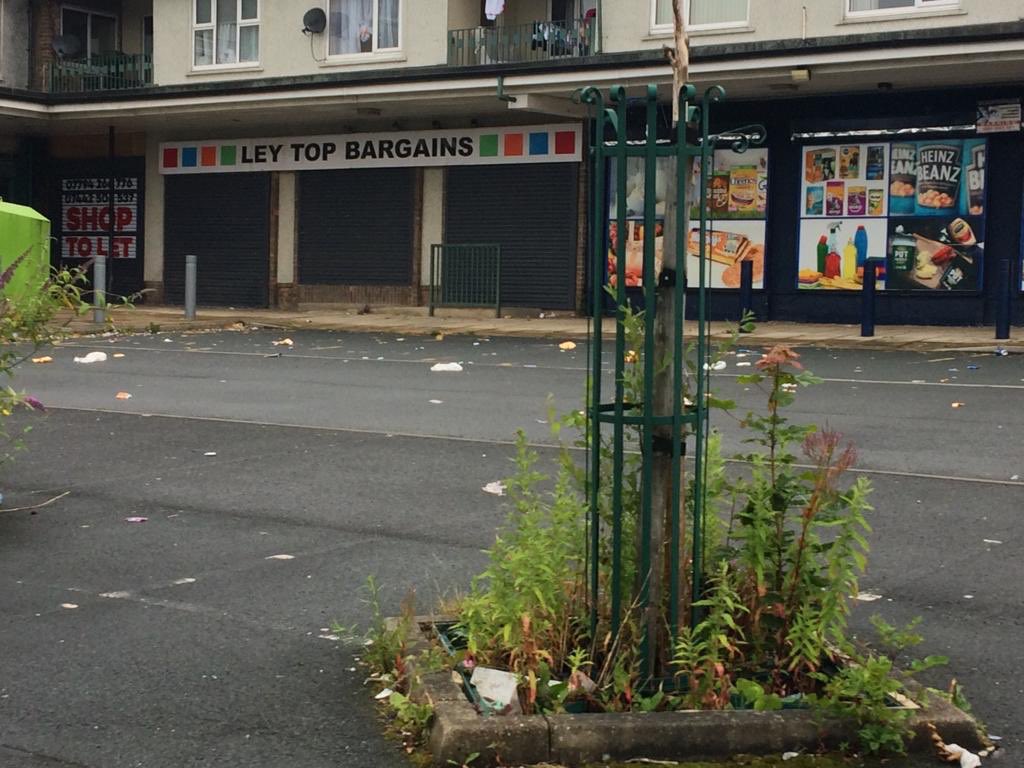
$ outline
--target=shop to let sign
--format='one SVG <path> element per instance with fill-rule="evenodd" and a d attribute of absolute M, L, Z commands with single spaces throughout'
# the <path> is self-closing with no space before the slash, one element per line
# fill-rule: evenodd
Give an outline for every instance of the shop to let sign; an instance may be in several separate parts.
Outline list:
<path fill-rule="evenodd" d="M 87 259 L 103 256 L 120 259 L 135 259 L 137 254 L 139 178 L 133 177 L 116 177 L 113 186 L 113 206 L 111 206 L 111 183 L 109 177 L 64 178 L 61 183 L 61 252 L 64 259 Z"/>
<path fill-rule="evenodd" d="M 486 128 L 321 136 L 163 143 L 160 150 L 161 174 L 188 174 L 222 172 L 280 171 L 355 168 L 577 162 L 581 160 L 581 126 L 576 123 L 495 129 Z"/>

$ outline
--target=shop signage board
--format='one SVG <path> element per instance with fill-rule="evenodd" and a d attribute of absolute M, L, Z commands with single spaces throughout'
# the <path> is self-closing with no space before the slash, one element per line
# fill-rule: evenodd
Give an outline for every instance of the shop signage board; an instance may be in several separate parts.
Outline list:
<path fill-rule="evenodd" d="M 984 101 L 978 103 L 976 127 L 979 134 L 986 134 L 1012 132 L 1020 132 L 1022 125 L 1022 109 L 1021 100 L 993 101 Z"/>
<path fill-rule="evenodd" d="M 753 288 L 764 288 L 765 241 L 768 175 L 768 149 L 756 148 L 740 153 L 730 150 L 715 150 L 706 180 L 708 208 L 706 274 L 711 288 L 738 288 L 740 284 L 740 263 L 747 259 L 754 262 Z M 619 234 L 615 196 L 616 185 L 614 169 L 609 180 L 609 239 L 608 268 L 609 282 L 614 285 L 618 279 L 617 270 L 621 260 L 620 251 L 625 255 L 625 277 L 627 287 L 642 287 L 645 188 L 643 158 L 630 158 L 628 162 L 626 232 Z M 690 275 L 697 276 L 700 265 L 699 229 L 699 189 L 701 170 L 699 161 L 694 164 L 687 195 L 691 204 L 687 234 L 687 270 Z M 656 273 L 660 273 L 663 253 L 663 234 L 666 205 L 666 181 L 673 165 L 672 158 L 659 158 L 657 168 L 656 195 Z"/>
<path fill-rule="evenodd" d="M 582 130 L 580 124 L 553 124 L 500 128 L 482 128 L 253 139 L 218 140 L 162 143 L 160 149 L 160 173 L 165 174 L 322 170 L 356 168 L 580 162 L 582 157 Z"/>
<path fill-rule="evenodd" d="M 985 229 L 987 143 L 984 139 L 938 139 L 917 141 L 846 143 L 802 148 L 801 219 L 798 260 L 798 285 L 801 290 L 860 290 L 865 259 L 884 259 L 885 267 L 878 284 L 882 290 L 980 291 Z"/>
<path fill-rule="evenodd" d="M 138 177 L 114 177 L 113 229 L 111 225 L 110 177 L 85 177 L 65 178 L 61 180 L 61 254 L 64 259 L 90 259 L 102 255 L 118 259 L 135 259 L 137 255 L 137 241 L 139 230 L 138 200 L 140 181 Z"/>

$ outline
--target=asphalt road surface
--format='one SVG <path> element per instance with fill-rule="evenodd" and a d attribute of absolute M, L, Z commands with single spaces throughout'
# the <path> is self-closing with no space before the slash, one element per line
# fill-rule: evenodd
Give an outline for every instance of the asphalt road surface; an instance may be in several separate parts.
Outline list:
<path fill-rule="evenodd" d="M 541 450 L 550 443 L 549 395 L 558 411 L 581 407 L 588 350 L 561 351 L 551 341 L 289 332 L 294 346 L 273 345 L 284 333 L 258 331 L 157 335 L 75 341 L 52 351 L 53 364 L 22 367 L 16 383 L 50 407 L 47 417 L 17 419 L 33 425 L 23 454 L 0 470 L 4 509 L 34 505 L 70 490 L 68 495 L 38 510 L 0 512 L 0 765 L 21 768 L 156 766 L 401 766 L 405 759 L 380 734 L 351 641 L 335 639 L 332 623 L 365 625 L 370 613 L 361 588 L 371 573 L 384 585 L 385 610 L 393 611 L 408 588 L 415 587 L 422 606 L 468 586 L 502 517 L 502 500 L 480 489 L 509 473 L 514 431 L 520 427 Z M 928 674 L 927 682 L 943 687 L 953 675 L 1007 750 L 1001 764 L 1014 765 L 1024 743 L 1024 613 L 1021 521 L 1024 500 L 1024 362 L 1019 356 L 806 350 L 802 361 L 827 382 L 799 394 L 792 419 L 830 424 L 858 444 L 859 465 L 875 484 L 871 562 L 861 588 L 881 597 L 856 609 L 858 630 L 875 611 L 895 623 L 923 615 L 923 652 L 950 655 L 951 667 Z M 761 394 L 736 382 L 758 355 L 740 350 L 714 378 L 716 388 L 752 408 Z M 742 446 L 737 420 L 715 415 L 729 451 Z M 72 358 L 98 349 L 111 355 L 104 363 L 77 365 Z M 462 362 L 462 373 L 430 373 L 433 362 Z"/>

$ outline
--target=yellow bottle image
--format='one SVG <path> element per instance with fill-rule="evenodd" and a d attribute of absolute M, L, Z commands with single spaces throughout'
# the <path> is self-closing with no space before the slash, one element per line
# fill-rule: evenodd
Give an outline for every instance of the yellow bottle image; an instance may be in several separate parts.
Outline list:
<path fill-rule="evenodd" d="M 857 249 L 851 237 L 843 250 L 842 267 L 842 277 L 845 279 L 854 280 L 856 276 L 857 262 Z"/>

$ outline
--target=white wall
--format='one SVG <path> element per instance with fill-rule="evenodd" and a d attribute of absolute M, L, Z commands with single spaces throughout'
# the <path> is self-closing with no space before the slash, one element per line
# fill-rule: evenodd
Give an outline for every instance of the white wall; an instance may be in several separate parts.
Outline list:
<path fill-rule="evenodd" d="M 429 285 L 430 275 L 430 245 L 443 243 L 444 189 L 444 168 L 423 168 L 423 178 L 421 242 L 421 285 Z"/>
<path fill-rule="evenodd" d="M 144 244 L 144 282 L 162 282 L 164 262 L 164 178 L 160 173 L 160 163 L 159 144 L 164 138 L 149 133 L 146 140 Z"/>
<path fill-rule="evenodd" d="M 292 172 L 279 172 L 278 177 L 278 216 L 277 251 L 277 284 L 290 284 L 295 282 L 296 250 L 296 174 Z"/>
<path fill-rule="evenodd" d="M 750 23 L 748 29 L 733 31 L 699 31 L 692 34 L 692 46 L 756 42 L 770 40 L 801 38 L 804 30 L 803 7 L 807 7 L 807 37 L 821 37 L 961 26 L 968 24 L 981 24 L 1019 21 L 1024 15 L 1024 8 L 1019 0 L 963 0 L 955 7 L 871 17 L 844 18 L 845 0 L 750 0 Z M 670 40 L 668 33 L 652 34 L 650 27 L 652 0 L 602 0 L 604 47 L 605 52 L 627 51 L 649 48 L 660 48 Z"/>
<path fill-rule="evenodd" d="M 154 65 L 156 82 L 161 85 L 290 76 L 443 64 L 447 56 L 447 31 L 448 11 L 447 0 L 402 0 L 401 23 L 402 53 L 362 54 L 345 61 L 334 60 L 320 61 L 326 54 L 327 37 L 324 33 L 310 37 L 301 33 L 303 12 L 318 5 L 327 10 L 327 0 L 261 0 L 260 61 L 258 65 L 241 65 L 235 68 L 192 71 L 191 0 L 156 0 L 154 12 Z"/>

